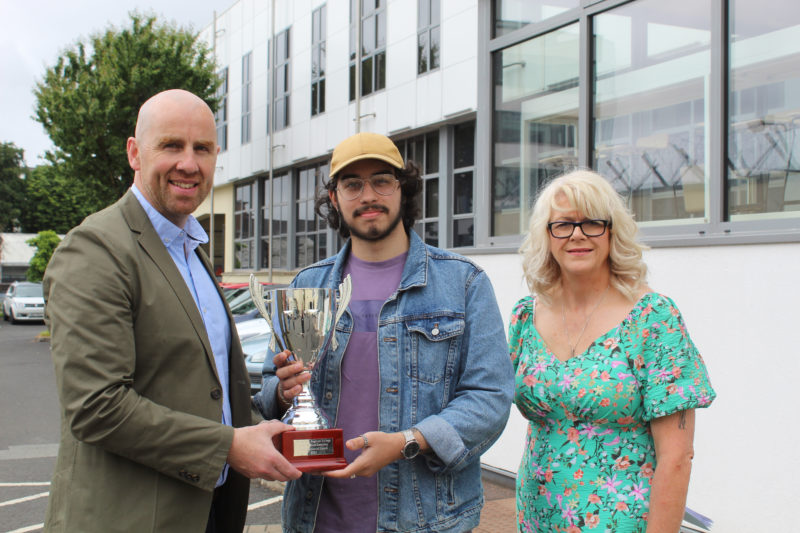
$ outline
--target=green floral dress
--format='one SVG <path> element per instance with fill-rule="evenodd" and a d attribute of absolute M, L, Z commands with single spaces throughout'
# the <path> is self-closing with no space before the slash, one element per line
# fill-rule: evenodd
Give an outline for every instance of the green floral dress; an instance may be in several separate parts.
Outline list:
<path fill-rule="evenodd" d="M 649 420 L 687 409 L 709 406 L 715 397 L 702 359 L 690 338 L 678 309 L 670 298 L 649 292 L 641 298 L 621 323 L 599 338 L 583 353 L 561 362 L 547 347 L 534 326 L 534 297 L 525 297 L 515 305 L 509 328 L 509 346 L 515 370 L 515 404 L 529 421 L 526 445 L 517 480 L 517 519 L 520 532 L 559 532 L 576 533 L 588 531 L 624 533 L 645 531 L 651 481 L 656 467 L 654 443 L 649 428 Z"/>

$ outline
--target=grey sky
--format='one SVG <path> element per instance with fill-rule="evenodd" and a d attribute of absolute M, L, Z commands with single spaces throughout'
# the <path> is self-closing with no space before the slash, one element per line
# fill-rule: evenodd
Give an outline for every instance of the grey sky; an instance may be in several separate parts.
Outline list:
<path fill-rule="evenodd" d="M 214 9 L 220 14 L 233 4 L 235 0 L 73 0 L 0 0 L 0 142 L 12 142 L 24 149 L 26 162 L 30 165 L 41 163 L 40 157 L 52 144 L 40 124 L 33 119 L 35 102 L 33 92 L 35 82 L 43 77 L 46 67 L 54 64 L 60 53 L 80 39 L 103 30 L 109 26 L 128 26 L 128 11 L 153 12 L 162 18 L 199 30 L 212 22 Z"/>

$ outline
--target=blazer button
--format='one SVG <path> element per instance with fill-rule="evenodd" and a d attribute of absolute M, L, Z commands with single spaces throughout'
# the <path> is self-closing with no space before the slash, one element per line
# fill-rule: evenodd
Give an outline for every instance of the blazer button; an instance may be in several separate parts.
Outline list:
<path fill-rule="evenodd" d="M 218 400 L 221 398 L 222 394 L 221 390 L 216 388 L 212 389 L 210 393 L 210 397 L 214 400 Z"/>

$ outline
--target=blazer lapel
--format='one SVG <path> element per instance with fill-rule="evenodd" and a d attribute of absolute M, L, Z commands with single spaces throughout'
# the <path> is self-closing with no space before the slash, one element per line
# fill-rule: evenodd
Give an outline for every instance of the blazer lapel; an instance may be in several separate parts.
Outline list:
<path fill-rule="evenodd" d="M 147 215 L 135 195 L 129 190 L 120 201 L 122 212 L 132 231 L 138 234 L 137 240 L 145 252 L 154 262 L 174 292 L 188 316 L 192 325 L 203 345 L 206 356 L 214 372 L 218 382 L 220 381 L 214 360 L 213 354 L 204 323 L 196 304 L 183 278 L 168 251 L 153 227 Z"/>

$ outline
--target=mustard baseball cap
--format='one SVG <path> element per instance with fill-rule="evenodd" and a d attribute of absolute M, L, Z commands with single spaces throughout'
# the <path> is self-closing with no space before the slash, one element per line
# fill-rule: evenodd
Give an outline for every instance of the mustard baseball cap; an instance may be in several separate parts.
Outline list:
<path fill-rule="evenodd" d="M 330 175 L 332 179 L 341 170 L 353 162 L 366 159 L 376 159 L 381 160 L 399 169 L 404 169 L 403 159 L 396 145 L 386 136 L 374 133 L 363 132 L 354 135 L 344 140 L 334 149 L 331 160 Z"/>

